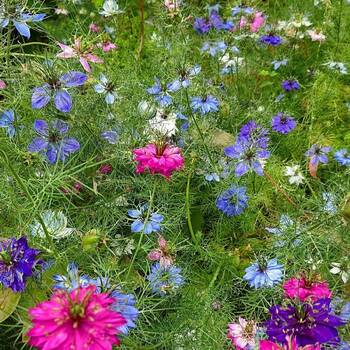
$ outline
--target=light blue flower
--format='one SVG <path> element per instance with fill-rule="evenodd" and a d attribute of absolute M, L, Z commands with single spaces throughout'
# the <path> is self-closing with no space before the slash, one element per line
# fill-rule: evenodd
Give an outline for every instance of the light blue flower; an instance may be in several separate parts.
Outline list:
<path fill-rule="evenodd" d="M 335 214 L 337 211 L 336 200 L 336 196 L 332 193 L 328 192 L 324 192 L 323 191 L 322 196 L 324 203 L 322 209 L 325 212 L 331 214 Z"/>
<path fill-rule="evenodd" d="M 146 90 L 149 94 L 154 96 L 155 100 L 159 103 L 161 107 L 166 107 L 172 104 L 173 100 L 172 96 L 169 94 L 177 91 L 181 88 L 181 84 L 179 80 L 175 80 L 174 82 L 166 84 L 162 84 L 158 78 L 155 79 L 155 84 L 151 87 Z"/>
<path fill-rule="evenodd" d="M 7 14 L 0 12 L 0 28 L 5 28 L 12 22 L 14 26 L 20 34 L 24 37 L 28 39 L 30 38 L 30 28 L 27 23 L 38 22 L 42 21 L 46 15 L 44 14 L 32 14 L 23 12 L 22 10 L 16 9 L 15 14 Z M 1 7 L 0 10 L 1 12 Z"/>
<path fill-rule="evenodd" d="M 101 73 L 99 78 L 100 82 L 94 86 L 94 89 L 97 93 L 106 95 L 105 96 L 105 100 L 107 104 L 113 104 L 118 96 L 115 90 L 115 87 L 113 83 L 109 82 L 105 75 Z"/>
<path fill-rule="evenodd" d="M 346 149 L 341 149 L 334 153 L 334 159 L 341 165 L 345 166 L 350 167 L 350 152 Z"/>
<path fill-rule="evenodd" d="M 274 69 L 274 70 L 278 70 L 281 66 L 286 66 L 288 62 L 288 59 L 284 59 L 282 60 L 276 60 L 272 61 L 272 62 Z"/>
<path fill-rule="evenodd" d="M 13 110 L 7 110 L 5 111 L 4 111 L 0 118 L 0 127 L 5 129 L 6 133 L 9 138 L 13 138 L 14 137 L 16 133 L 15 122 L 15 115 Z"/>
<path fill-rule="evenodd" d="M 86 275 L 79 275 L 79 273 L 77 265 L 73 262 L 72 262 L 68 264 L 67 269 L 67 275 L 61 275 L 57 274 L 52 277 L 55 282 L 56 282 L 54 286 L 52 287 L 55 289 L 60 289 L 65 290 L 69 292 L 79 287 L 85 287 L 89 285 L 90 283 L 90 278 Z"/>
<path fill-rule="evenodd" d="M 256 289 L 264 287 L 272 287 L 282 279 L 283 275 L 283 265 L 278 264 L 277 259 L 271 259 L 267 261 L 257 262 L 253 263 L 252 265 L 245 269 L 245 274 L 243 277 L 244 280 L 248 281 L 249 285 Z"/>
<path fill-rule="evenodd" d="M 148 209 L 148 205 L 144 205 L 137 209 L 132 209 L 128 210 L 128 214 L 131 218 L 135 219 L 131 226 L 131 231 L 135 233 L 142 232 L 142 230 L 145 234 L 149 234 L 153 232 L 158 232 L 162 229 L 160 224 L 164 219 L 163 215 L 156 213 L 150 213 L 147 219 Z"/>
<path fill-rule="evenodd" d="M 211 112 L 217 112 L 219 109 L 219 102 L 217 98 L 211 95 L 206 95 L 208 96 L 200 97 L 195 97 L 191 98 L 191 106 L 193 110 L 193 112 L 200 112 L 201 116 Z"/>
<path fill-rule="evenodd" d="M 217 42 L 212 42 L 214 43 L 206 42 L 204 43 L 201 49 L 201 52 L 204 53 L 208 53 L 212 56 L 214 57 L 215 56 L 218 54 L 224 54 L 227 48 L 227 46 L 224 41 L 219 41 Z"/>

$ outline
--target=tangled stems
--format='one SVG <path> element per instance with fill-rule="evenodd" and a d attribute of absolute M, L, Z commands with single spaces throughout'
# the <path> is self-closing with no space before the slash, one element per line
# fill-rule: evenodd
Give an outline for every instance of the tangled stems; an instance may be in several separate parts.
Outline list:
<path fill-rule="evenodd" d="M 19 176 L 15 170 L 12 166 L 7 156 L 3 150 L 0 150 L 0 153 L 6 164 L 6 165 L 16 180 L 20 187 L 29 199 L 33 205 L 34 206 L 35 206 L 35 202 L 33 198 Z M 36 217 L 38 221 L 41 225 L 43 229 L 46 239 L 49 244 L 51 248 L 51 251 L 46 248 L 46 249 L 49 253 L 53 253 L 56 257 L 58 255 L 57 254 L 55 246 L 52 238 L 49 233 L 45 224 L 40 214 L 37 214 Z"/>
<path fill-rule="evenodd" d="M 190 207 L 190 203 L 189 199 L 190 195 L 190 182 L 192 173 L 191 171 L 188 175 L 187 179 L 186 192 L 186 210 L 188 227 L 190 232 L 193 243 L 196 245 L 198 244 L 197 238 L 193 229 L 191 218 Z"/>
<path fill-rule="evenodd" d="M 137 247 L 134 254 L 127 273 L 126 279 L 128 279 L 132 268 L 134 264 L 136 257 L 141 247 L 142 240 L 144 235 L 144 230 L 142 230 L 140 234 L 140 235 Z M 152 208 L 155 194 L 157 182 L 154 182 L 153 189 L 150 196 L 149 204 L 147 214 L 144 223 L 144 227 L 146 227 L 146 225 L 149 219 L 149 217 L 151 213 Z"/>

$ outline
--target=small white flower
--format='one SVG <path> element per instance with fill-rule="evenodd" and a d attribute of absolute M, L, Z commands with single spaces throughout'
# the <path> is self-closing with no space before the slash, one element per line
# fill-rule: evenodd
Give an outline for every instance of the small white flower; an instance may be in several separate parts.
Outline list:
<path fill-rule="evenodd" d="M 55 239 L 60 239 L 68 236 L 72 234 L 75 230 L 74 228 L 67 228 L 67 217 L 62 213 L 64 212 L 58 211 L 46 210 L 40 214 L 42 220 L 50 236 Z M 42 238 L 46 237 L 44 229 L 42 225 L 38 220 L 34 224 L 30 225 L 31 234 L 34 236 L 38 236 Z"/>
<path fill-rule="evenodd" d="M 326 37 L 322 32 L 314 30 L 308 30 L 307 33 L 310 37 L 312 41 L 317 41 L 322 42 L 326 40 Z"/>
<path fill-rule="evenodd" d="M 290 166 L 286 166 L 285 168 L 284 175 L 290 178 L 288 180 L 290 184 L 294 184 L 299 185 L 303 183 L 305 178 L 302 174 L 300 170 L 300 166 L 298 165 L 294 165 Z"/>
<path fill-rule="evenodd" d="M 345 270 L 341 263 L 333 262 L 332 261 L 331 266 L 330 273 L 335 274 L 339 274 L 343 282 L 343 283 L 347 283 L 350 277 L 350 269 L 347 269 Z"/>
<path fill-rule="evenodd" d="M 154 132 L 159 133 L 163 136 L 171 137 L 175 134 L 177 130 L 176 123 L 177 118 L 175 113 L 171 112 L 167 113 L 161 109 L 158 109 L 156 113 L 155 117 L 149 120 L 149 130 L 153 131 Z"/>
<path fill-rule="evenodd" d="M 144 100 L 143 100 L 139 102 L 138 107 L 138 111 L 143 115 L 150 115 L 154 113 L 155 111 L 155 109 L 153 105 L 148 102 Z"/>
<path fill-rule="evenodd" d="M 125 11 L 120 10 L 118 3 L 114 0 L 105 0 L 104 5 L 103 3 L 103 8 L 100 12 L 100 14 L 105 16 L 106 17 L 114 15 L 123 13 Z"/>

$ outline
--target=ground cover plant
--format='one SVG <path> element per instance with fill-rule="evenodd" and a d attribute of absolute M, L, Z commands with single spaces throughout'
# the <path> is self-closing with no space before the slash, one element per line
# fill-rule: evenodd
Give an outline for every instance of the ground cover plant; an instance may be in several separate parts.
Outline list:
<path fill-rule="evenodd" d="M 350 95 L 349 80 L 350 4 L 344 0 L 271 1 L 122 0 L 1 0 L 0 5 L 0 236 L 0 349 L 79 350 L 148 349 L 177 350 L 279 350 L 350 349 L 350 191 Z"/>

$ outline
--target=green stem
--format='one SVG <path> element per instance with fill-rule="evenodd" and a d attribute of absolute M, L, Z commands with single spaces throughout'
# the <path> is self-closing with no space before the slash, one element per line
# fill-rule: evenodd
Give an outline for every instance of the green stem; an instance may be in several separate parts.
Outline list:
<path fill-rule="evenodd" d="M 188 227 L 190 232 L 193 243 L 196 245 L 198 244 L 197 239 L 197 238 L 193 229 L 192 222 L 191 222 L 190 203 L 190 182 L 192 173 L 190 172 L 188 175 L 187 181 L 186 192 L 186 210 Z"/>
<path fill-rule="evenodd" d="M 17 173 L 10 163 L 8 158 L 4 151 L 0 150 L 0 153 L 5 161 L 6 164 L 8 168 L 16 180 L 18 184 L 29 199 L 34 207 L 35 207 L 35 202 L 33 198 Z M 49 233 L 45 224 L 42 219 L 39 212 L 36 216 L 44 231 L 44 233 L 49 244 L 50 245 L 55 256 L 57 256 L 57 255 L 54 243 L 52 238 Z"/>
<path fill-rule="evenodd" d="M 6 55 L 6 66 L 8 70 L 10 66 L 10 62 L 11 46 L 11 35 L 12 29 L 8 28 L 7 35 L 7 41 L 6 46 L 7 44 L 6 50 L 7 48 Z"/>
<path fill-rule="evenodd" d="M 134 264 L 136 257 L 141 247 L 142 240 L 144 236 L 144 232 L 142 229 L 142 233 L 141 231 L 140 236 L 137 247 L 134 254 L 127 273 L 126 279 L 128 279 L 132 268 Z M 156 183 L 155 181 L 150 197 L 149 205 L 146 218 L 145 217 L 144 226 L 145 227 L 148 221 L 151 211 L 153 204 L 156 188 Z"/>

